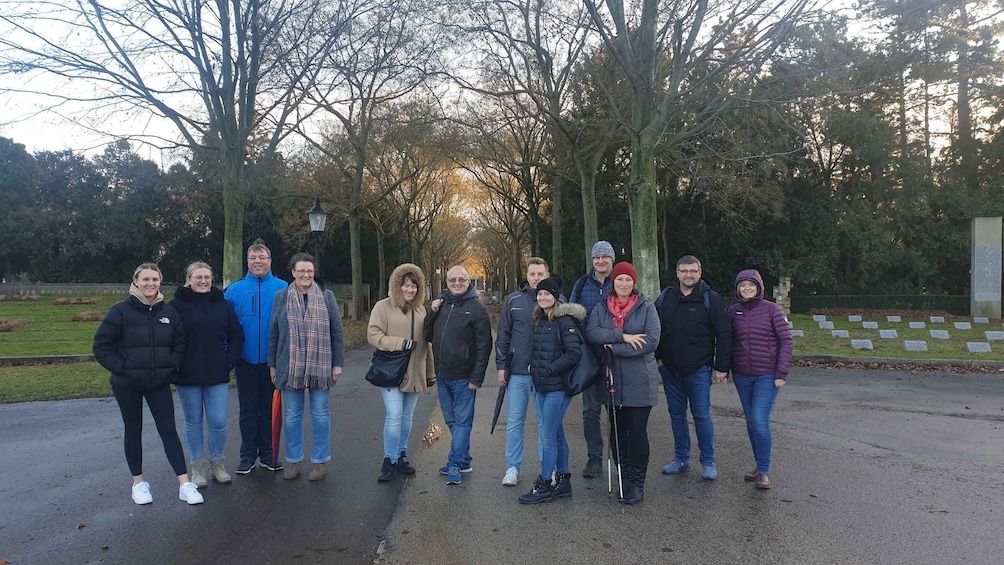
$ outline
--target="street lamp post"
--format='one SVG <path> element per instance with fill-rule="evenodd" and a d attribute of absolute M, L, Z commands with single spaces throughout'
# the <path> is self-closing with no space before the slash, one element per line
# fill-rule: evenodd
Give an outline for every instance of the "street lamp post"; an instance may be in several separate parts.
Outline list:
<path fill-rule="evenodd" d="M 325 229 L 327 214 L 321 206 L 320 198 L 316 196 L 314 205 L 308 212 L 308 217 L 310 226 L 314 239 L 314 250 L 316 275 L 320 278 L 320 238 Z"/>

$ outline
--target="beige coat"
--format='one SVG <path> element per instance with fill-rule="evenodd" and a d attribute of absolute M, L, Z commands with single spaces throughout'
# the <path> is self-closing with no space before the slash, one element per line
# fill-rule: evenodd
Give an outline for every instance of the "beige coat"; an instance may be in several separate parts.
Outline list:
<path fill-rule="evenodd" d="M 367 336 L 370 345 L 384 351 L 400 351 L 412 333 L 408 323 L 412 321 L 412 309 L 414 309 L 414 338 L 416 345 L 411 357 L 405 378 L 400 387 L 401 392 L 423 392 L 427 390 L 426 381 L 427 377 L 435 374 L 431 346 L 424 340 L 424 325 L 426 311 L 423 305 L 425 298 L 425 279 L 420 267 L 406 262 L 394 269 L 389 281 L 389 297 L 377 302 L 370 314 Z M 412 273 L 418 280 L 418 291 L 414 300 L 410 303 L 405 302 L 401 289 L 403 278 L 406 273 Z"/>

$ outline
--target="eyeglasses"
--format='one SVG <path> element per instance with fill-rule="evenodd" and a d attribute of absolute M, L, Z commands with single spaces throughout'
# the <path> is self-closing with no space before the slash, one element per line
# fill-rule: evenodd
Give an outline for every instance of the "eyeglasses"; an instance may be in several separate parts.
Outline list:
<path fill-rule="evenodd" d="M 677 269 L 678 274 L 691 275 L 695 275 L 701 272 L 699 269 Z"/>
<path fill-rule="evenodd" d="M 193 276 L 192 279 L 196 281 L 210 281 L 212 280 L 212 276 Z"/>
<path fill-rule="evenodd" d="M 264 256 L 250 256 L 248 257 L 248 261 L 265 261 L 270 260 L 270 256 L 266 256 L 262 255 Z"/>
<path fill-rule="evenodd" d="M 293 271 L 298 275 L 313 275 L 315 271 L 314 270 L 309 270 L 299 269 Z"/>
<path fill-rule="evenodd" d="M 465 278 L 454 277 L 452 278 L 448 278 L 447 281 L 449 284 L 464 283 L 468 282 L 469 279 Z"/>

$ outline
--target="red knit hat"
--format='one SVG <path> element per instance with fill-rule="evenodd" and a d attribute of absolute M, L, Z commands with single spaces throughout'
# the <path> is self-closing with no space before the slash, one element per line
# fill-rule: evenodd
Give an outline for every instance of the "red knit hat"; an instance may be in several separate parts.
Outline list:
<path fill-rule="evenodd" d="M 629 275 L 637 285 L 638 280 L 638 276 L 636 271 L 632 264 L 628 262 L 620 262 L 615 265 L 611 273 L 610 278 L 613 282 L 619 275 L 624 274 Z"/>

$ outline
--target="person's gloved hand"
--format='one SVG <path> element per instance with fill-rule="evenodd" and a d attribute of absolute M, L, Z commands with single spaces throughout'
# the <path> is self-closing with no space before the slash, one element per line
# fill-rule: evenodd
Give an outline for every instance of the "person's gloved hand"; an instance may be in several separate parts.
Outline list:
<path fill-rule="evenodd" d="M 403 351 L 411 351 L 415 349 L 416 343 L 414 340 L 409 339 L 404 341 L 402 348 Z"/>

